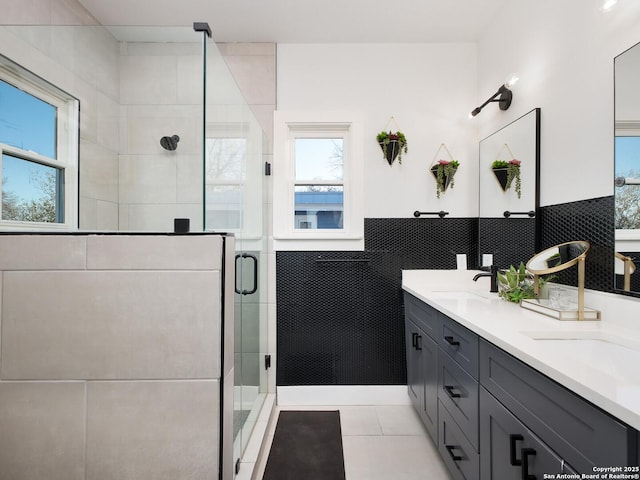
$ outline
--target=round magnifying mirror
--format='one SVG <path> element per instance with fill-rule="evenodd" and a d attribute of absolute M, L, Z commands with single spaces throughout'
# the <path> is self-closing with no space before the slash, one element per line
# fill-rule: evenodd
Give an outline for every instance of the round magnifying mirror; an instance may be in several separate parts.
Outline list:
<path fill-rule="evenodd" d="M 531 273 L 538 275 L 548 274 L 558 272 L 575 265 L 581 259 L 585 258 L 590 248 L 590 244 L 585 241 L 573 241 L 557 245 L 544 250 L 535 255 L 527 262 L 526 267 Z"/>

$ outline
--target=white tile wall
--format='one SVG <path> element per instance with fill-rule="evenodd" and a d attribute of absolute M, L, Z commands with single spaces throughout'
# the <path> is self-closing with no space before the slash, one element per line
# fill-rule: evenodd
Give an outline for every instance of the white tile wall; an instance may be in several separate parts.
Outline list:
<path fill-rule="evenodd" d="M 166 382 L 88 382 L 87 387 L 87 457 L 86 480 L 136 480 L 140 479 L 173 480 L 180 478 L 218 478 L 220 385 L 218 381 Z"/>
<path fill-rule="evenodd" d="M 80 236 L 56 235 L 50 236 L 28 235 L 0 235 L 0 271 L 17 270 L 77 270 L 85 268 L 86 256 L 86 237 Z"/>
<path fill-rule="evenodd" d="M 92 235 L 87 238 L 87 268 L 97 270 L 220 270 L 222 266 L 222 238 L 215 236 L 154 236 Z"/>
<path fill-rule="evenodd" d="M 220 301 L 214 293 L 221 288 L 220 271 L 108 271 L 39 271 L 5 272 L 3 286 L 2 379 L 121 379 L 144 378 L 220 378 Z"/>
<path fill-rule="evenodd" d="M 120 229 L 124 230 L 154 232 L 174 232 L 174 218 L 190 218 L 190 231 L 195 232 L 202 231 L 202 204 L 148 204 L 148 205 L 136 204 L 126 205 L 120 204 Z"/>
<path fill-rule="evenodd" d="M 127 107 L 127 133 L 126 144 L 122 146 L 121 153 L 125 154 L 156 155 L 176 153 L 194 155 L 202 155 L 202 107 L 191 105 L 132 105 Z M 177 149 L 173 152 L 168 152 L 161 147 L 160 140 L 162 136 L 170 136 L 175 134 L 180 135 L 180 141 Z"/>
<path fill-rule="evenodd" d="M 172 152 L 159 153 L 155 155 L 120 155 L 119 166 L 119 179 L 118 186 L 120 202 L 124 204 L 163 204 L 176 203 L 176 154 Z"/>
<path fill-rule="evenodd" d="M 67 480 L 217 478 L 218 463 L 220 404 L 221 238 L 216 236 L 90 235 L 2 235 L 0 245 L 0 480 L 39 478 Z M 227 258 L 233 264 L 233 238 Z M 228 305 L 229 322 L 233 325 L 233 310 Z M 227 303 L 234 294 L 229 287 Z"/>
<path fill-rule="evenodd" d="M 113 181 L 118 175 L 118 158 L 117 154 L 95 143 L 82 140 L 80 145 L 81 157 L 79 167 L 81 181 L 80 184 L 80 195 L 89 198 L 106 201 L 114 202 L 118 202 L 118 185 Z"/>
<path fill-rule="evenodd" d="M 177 101 L 177 58 L 173 56 L 155 56 L 151 57 L 139 56 L 122 56 L 120 60 L 121 85 L 120 100 L 122 104 L 136 105 L 145 104 L 174 105 Z"/>
<path fill-rule="evenodd" d="M 26 382 L 0 382 L 0 480 L 30 479 L 69 480 L 84 480 L 85 386 L 83 382 L 30 383 Z"/>

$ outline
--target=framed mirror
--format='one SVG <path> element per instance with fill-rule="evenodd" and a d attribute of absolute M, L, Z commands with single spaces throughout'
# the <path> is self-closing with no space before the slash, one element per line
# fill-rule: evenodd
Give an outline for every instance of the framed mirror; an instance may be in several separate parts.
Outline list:
<path fill-rule="evenodd" d="M 640 42 L 616 57 L 614 61 L 615 97 L 615 137 L 614 141 L 615 177 L 614 221 L 615 225 L 615 291 L 640 297 L 640 274 L 637 267 L 640 262 Z"/>
<path fill-rule="evenodd" d="M 479 215 L 478 256 L 484 266 L 492 259 L 492 263 L 500 268 L 506 268 L 527 260 L 538 250 L 540 235 L 539 207 L 540 123 L 540 109 L 536 108 L 480 141 L 479 150 Z"/>

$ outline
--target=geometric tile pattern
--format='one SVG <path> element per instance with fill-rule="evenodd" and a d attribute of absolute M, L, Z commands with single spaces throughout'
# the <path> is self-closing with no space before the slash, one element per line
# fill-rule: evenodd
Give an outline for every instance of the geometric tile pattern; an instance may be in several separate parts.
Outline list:
<path fill-rule="evenodd" d="M 577 240 L 585 240 L 589 242 L 591 247 L 585 263 L 585 287 L 589 289 L 610 292 L 614 290 L 614 254 L 615 250 L 614 223 L 614 196 L 607 196 L 585 200 L 541 207 L 541 250 L 560 243 Z M 577 268 L 574 267 L 557 274 L 554 282 L 577 286 Z"/>
<path fill-rule="evenodd" d="M 365 219 L 365 250 L 360 252 L 276 252 L 277 284 L 277 385 L 363 385 L 406 384 L 404 317 L 401 284 L 401 270 L 416 268 L 454 269 L 456 265 L 456 253 L 467 253 L 470 267 L 477 264 L 476 243 L 477 219 Z"/>
<path fill-rule="evenodd" d="M 401 286 L 401 269 L 456 269 L 456 254 L 467 253 L 469 269 L 478 265 L 478 248 L 483 253 L 493 253 L 495 264 L 502 268 L 528 260 L 535 252 L 562 242 L 579 239 L 591 242 L 591 249 L 586 264 L 586 287 L 610 292 L 613 288 L 613 196 L 544 207 L 540 208 L 541 235 L 536 247 L 536 219 L 522 218 L 496 219 L 460 218 L 384 218 L 365 219 L 365 251 L 336 252 L 332 251 L 302 252 L 281 251 L 276 253 L 277 313 L 277 385 L 367 385 L 406 384 L 403 304 Z M 574 269 L 569 269 L 554 281 L 576 285 Z"/>

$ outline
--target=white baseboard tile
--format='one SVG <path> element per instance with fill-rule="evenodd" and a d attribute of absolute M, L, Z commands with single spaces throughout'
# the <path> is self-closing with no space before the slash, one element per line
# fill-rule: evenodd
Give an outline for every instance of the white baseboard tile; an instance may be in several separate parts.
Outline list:
<path fill-rule="evenodd" d="M 277 402 L 278 406 L 295 405 L 331 406 L 350 405 L 411 405 L 406 385 L 358 385 L 350 386 L 322 385 L 320 386 L 283 386 L 277 387 Z"/>

